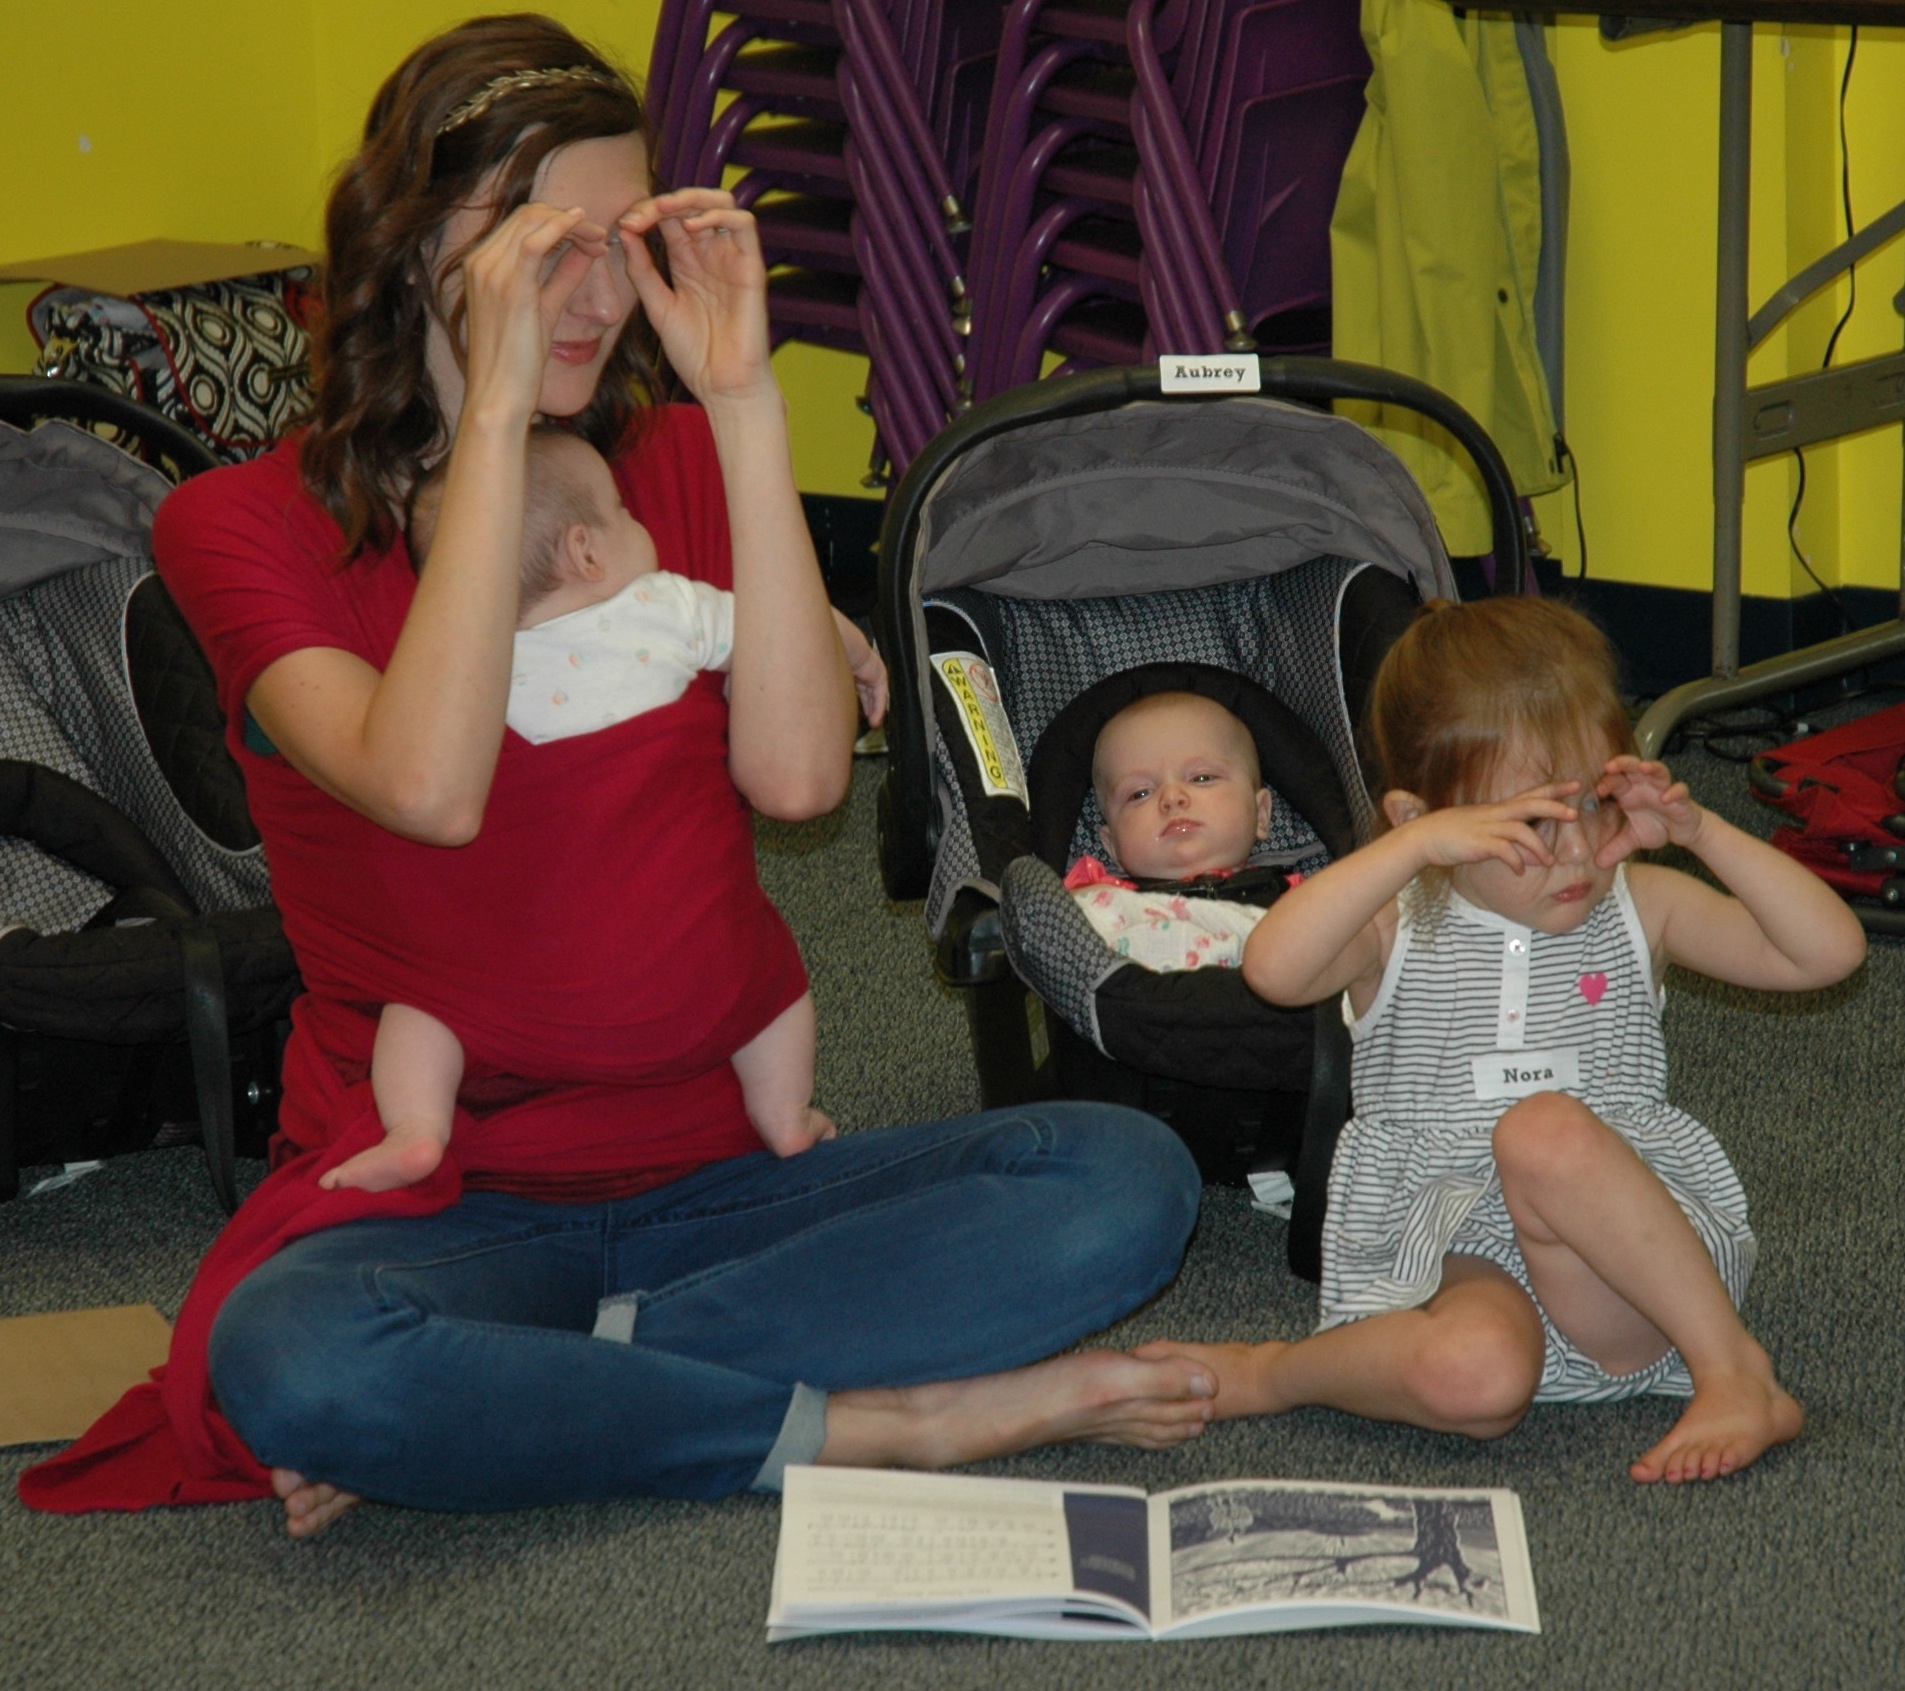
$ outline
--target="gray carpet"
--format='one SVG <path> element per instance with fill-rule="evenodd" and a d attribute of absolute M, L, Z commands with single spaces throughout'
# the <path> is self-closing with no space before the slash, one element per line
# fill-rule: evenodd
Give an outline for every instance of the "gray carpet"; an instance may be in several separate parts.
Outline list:
<path fill-rule="evenodd" d="M 916 1636 L 763 1643 L 778 1507 L 759 1496 L 706 1505 L 649 1502 L 491 1517 L 448 1517 L 368 1506 L 310 1545 L 286 1541 L 275 1505 L 257 1504 L 74 1519 L 32 1516 L 12 1497 L 12 1479 L 39 1451 L 0 1452 L 0 1684 L 23 1687 L 378 1686 L 961 1687 L 1470 1687 L 1889 1686 L 1905 1682 L 1905 1486 L 1899 1473 L 1905 1385 L 1897 1288 L 1905 1210 L 1898 1126 L 1905 1093 L 1905 950 L 1880 941 L 1860 977 L 1814 998 L 1772 999 L 1676 980 L 1667 1013 L 1677 1098 L 1712 1125 L 1741 1168 L 1763 1247 L 1746 1314 L 1811 1417 L 1805 1439 L 1723 1484 L 1675 1490 L 1632 1485 L 1624 1467 L 1672 1422 L 1670 1401 L 1538 1410 L 1509 1438 L 1484 1446 L 1317 1411 L 1225 1427 L 1168 1456 L 1079 1447 L 994 1464 L 997 1473 L 1164 1487 L 1245 1475 L 1514 1487 L 1523 1501 L 1545 1631 L 1539 1638 L 1399 1629 L 1116 1648 Z M 762 829 L 764 875 L 801 936 L 815 980 L 822 1030 L 821 1102 L 850 1130 L 959 1110 L 977 1099 L 959 1006 L 935 987 L 917 908 L 886 905 L 872 864 L 873 765 L 866 765 L 846 813 L 806 827 Z M 0 1315 L 149 1300 L 171 1315 L 220 1219 L 194 1149 L 122 1159 L 79 1185 L 0 1207 Z M 1212 1190 L 1179 1282 L 1110 1338 L 1299 1336 L 1311 1324 L 1314 1294 L 1283 1271 L 1283 1225 L 1252 1215 L 1240 1193 Z M 1706 801 L 1765 833 L 1738 768 L 1692 752 L 1678 763 Z"/>

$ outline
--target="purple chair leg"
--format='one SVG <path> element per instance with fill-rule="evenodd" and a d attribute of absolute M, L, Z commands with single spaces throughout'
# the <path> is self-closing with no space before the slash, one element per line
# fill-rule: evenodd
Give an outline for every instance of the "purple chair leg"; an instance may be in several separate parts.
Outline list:
<path fill-rule="evenodd" d="M 976 392 L 980 392 L 980 371 L 998 368 L 1003 361 L 1013 358 L 1017 332 L 1036 302 L 1041 271 L 1056 242 L 1073 223 L 1098 209 L 1095 202 L 1079 198 L 1065 198 L 1048 207 L 1029 228 L 1019 248 L 1004 268 L 1006 279 L 993 298 L 993 309 L 982 322 L 975 310 L 971 362 Z M 988 384 L 981 395 L 986 396 L 999 388 Z"/>
<path fill-rule="evenodd" d="M 1152 23 L 1156 0 L 1133 0 L 1127 19 L 1131 55 L 1139 86 L 1133 98 L 1132 122 L 1147 169 L 1155 172 L 1160 194 L 1162 219 L 1188 238 L 1187 254 L 1203 268 L 1209 293 L 1221 322 L 1220 339 L 1209 347 L 1190 350 L 1221 351 L 1224 335 L 1243 335 L 1244 323 L 1235 283 L 1229 274 L 1202 180 L 1199 176 L 1153 40 Z"/>
<path fill-rule="evenodd" d="M 1082 300 L 1102 292 L 1104 285 L 1099 279 L 1074 275 L 1058 281 L 1043 294 L 1019 330 L 1010 360 L 1002 370 L 998 391 L 1038 379 L 1044 351 L 1055 328 L 1068 312 Z"/>
<path fill-rule="evenodd" d="M 872 144 L 861 148 L 859 156 L 881 195 L 877 209 L 886 211 L 892 222 L 905 221 L 917 229 L 917 237 L 908 243 L 915 248 L 923 242 L 941 271 L 947 292 L 955 300 L 963 300 L 966 290 L 963 268 L 927 178 L 914 172 L 918 164 L 905 144 L 896 144 L 867 94 L 869 80 L 850 59 L 842 63 L 838 79 L 842 98 L 848 112 L 850 130 Z M 921 265 L 921 275 L 932 273 L 933 263 Z"/>
<path fill-rule="evenodd" d="M 850 54 L 864 61 L 869 70 L 868 96 L 882 102 L 931 182 L 932 191 L 950 227 L 962 221 L 962 213 L 920 102 L 920 89 L 893 39 L 889 17 L 875 0 L 833 0 L 836 21 Z"/>
<path fill-rule="evenodd" d="M 1219 350 L 1221 340 L 1200 275 L 1184 262 L 1185 253 L 1168 232 L 1160 227 L 1158 198 L 1146 174 L 1141 171 L 1134 187 L 1134 198 L 1144 249 L 1140 265 L 1140 281 L 1152 336 L 1161 351 L 1191 353 Z"/>
<path fill-rule="evenodd" d="M 1029 226 L 1034 202 L 1041 183 L 1053 161 L 1066 146 L 1090 132 L 1090 124 L 1074 118 L 1050 125 L 1013 161 L 1009 181 L 997 186 L 989 197 L 991 221 L 988 266 L 983 273 L 974 265 L 973 282 L 975 320 L 984 312 L 997 310 L 1012 254 L 1022 242 L 1022 232 Z M 1005 384 L 1001 372 L 988 371 L 984 376 L 991 392 Z M 1006 340 L 988 338 L 995 347 L 1012 344 Z M 1016 334 L 1007 319 L 1004 335 Z"/>

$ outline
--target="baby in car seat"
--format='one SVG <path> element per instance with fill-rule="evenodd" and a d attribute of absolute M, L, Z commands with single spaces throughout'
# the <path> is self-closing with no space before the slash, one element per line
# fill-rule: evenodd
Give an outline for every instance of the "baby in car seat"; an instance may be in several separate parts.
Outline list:
<path fill-rule="evenodd" d="M 523 576 L 507 724 L 534 745 L 602 729 L 678 700 L 698 671 L 728 671 L 733 641 L 733 594 L 659 569 L 653 538 L 625 507 L 607 462 L 579 436 L 541 429 L 530 434 L 525 490 Z M 321 1186 L 388 1190 L 421 1180 L 437 1166 L 448 1143 L 465 1054 L 454 1031 L 414 1005 L 390 1003 L 380 1013 L 370 1077 L 386 1138 L 323 1176 Z M 836 1134 L 835 1123 L 812 1106 L 817 1025 L 811 993 L 804 995 L 732 1056 L 748 1116 L 766 1145 L 784 1158 Z M 885 706 L 884 668 L 859 629 L 835 615 L 867 716 L 877 723 Z M 430 549 L 443 488 L 441 474 L 424 481 L 413 500 L 409 543 L 420 568 Z"/>
<path fill-rule="evenodd" d="M 1194 894 L 1189 887 L 1226 878 L 1244 866 L 1257 844 L 1269 837 L 1272 795 L 1263 782 L 1255 740 L 1243 720 L 1210 698 L 1188 692 L 1162 692 L 1143 696 L 1107 721 L 1095 743 L 1091 781 L 1105 820 L 1100 837 L 1117 871 L 1092 855 L 1079 858 L 1064 881 L 1095 928 L 1116 952 L 1159 971 L 1239 966 L 1245 940 L 1264 912 L 1261 906 Z"/>

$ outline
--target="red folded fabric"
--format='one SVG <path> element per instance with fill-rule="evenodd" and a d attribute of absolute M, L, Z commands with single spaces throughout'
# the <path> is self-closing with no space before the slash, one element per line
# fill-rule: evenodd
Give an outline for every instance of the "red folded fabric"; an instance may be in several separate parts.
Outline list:
<path fill-rule="evenodd" d="M 212 1324 L 226 1296 L 245 1275 L 289 1242 L 305 1234 L 368 1215 L 427 1214 L 456 1201 L 462 1185 L 452 1153 L 428 1179 L 402 1190 L 373 1195 L 359 1190 L 324 1191 L 316 1185 L 322 1172 L 383 1138 L 368 1082 L 360 1082 L 339 1100 L 348 1121 L 332 1146 L 299 1155 L 270 1174 L 216 1241 L 202 1264 L 175 1325 L 170 1363 L 152 1371 L 151 1382 L 133 1388 L 84 1435 L 59 1455 L 26 1471 L 19 1483 L 20 1498 L 35 1509 L 64 1513 L 254 1499 L 271 1495 L 269 1475 L 229 1426 L 213 1401 L 204 1360 Z M 466 1112 L 459 1112 L 456 1133 L 475 1129 Z"/>

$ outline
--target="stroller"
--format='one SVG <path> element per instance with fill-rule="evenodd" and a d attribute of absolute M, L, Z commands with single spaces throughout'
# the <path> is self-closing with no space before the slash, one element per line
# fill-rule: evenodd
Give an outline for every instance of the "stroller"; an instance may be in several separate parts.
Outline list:
<path fill-rule="evenodd" d="M 1500 591 L 1520 592 L 1527 549 L 1510 476 L 1486 433 L 1445 395 L 1405 377 L 1326 359 L 1261 358 L 1261 395 L 1162 399 L 1156 369 L 1109 369 L 1037 383 L 981 405 L 931 443 L 893 494 L 882 535 L 876 627 L 892 673 L 888 770 L 878 798 L 879 859 L 888 896 L 924 899 L 941 979 L 963 992 L 983 1101 L 989 1107 L 1057 1095 L 1130 1103 L 1166 1119 L 1190 1147 L 1207 1181 L 1251 1185 L 1262 1202 L 1291 1201 L 1290 1266 L 1316 1279 L 1329 1164 L 1348 1105 L 1348 1036 L 1337 1004 L 1285 1011 L 1257 1001 L 1235 969 L 1159 973 L 1129 963 L 1093 928 L 1060 881 L 1071 861 L 1098 847 L 1101 818 L 1088 773 L 1097 729 L 1141 691 L 1187 690 L 1216 696 L 1250 726 L 1273 797 L 1273 826 L 1248 868 L 1309 873 L 1368 838 L 1376 818 L 1353 732 L 1379 660 L 1425 598 L 1456 596 L 1450 566 L 1425 498 L 1397 459 L 1357 424 L 1313 407 L 1344 399 L 1403 406 L 1439 424 L 1473 459 L 1491 503 Z"/>
<path fill-rule="evenodd" d="M 147 557 L 151 518 L 173 482 L 215 463 L 192 435 L 119 394 L 74 382 L 0 377 L 0 1199 L 15 1195 L 21 1161 L 76 1160 L 197 1137 L 203 1141 L 214 1186 L 228 1212 L 237 1205 L 233 1161 L 239 1128 L 256 1148 L 274 1125 L 284 1018 L 300 986 L 238 770 L 226 750 L 210 667 Z"/>

